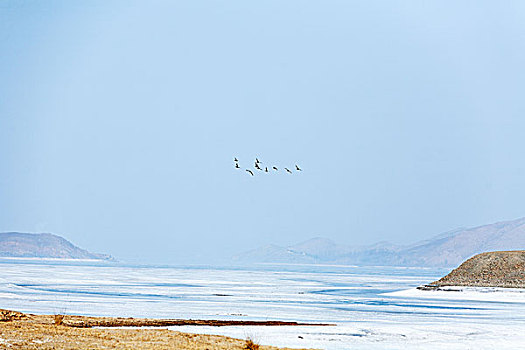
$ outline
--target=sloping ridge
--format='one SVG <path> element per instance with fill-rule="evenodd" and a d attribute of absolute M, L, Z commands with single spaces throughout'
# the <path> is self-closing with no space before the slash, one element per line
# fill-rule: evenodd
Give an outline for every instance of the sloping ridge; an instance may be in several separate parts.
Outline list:
<path fill-rule="evenodd" d="M 525 217 L 516 220 L 504 221 L 472 228 L 462 228 L 443 233 L 428 239 L 406 246 L 399 246 L 384 242 L 362 247 L 355 247 L 337 244 L 325 238 L 315 238 L 292 246 L 284 247 L 273 245 L 239 254 L 232 259 L 236 262 L 248 263 L 259 262 L 288 263 L 326 263 L 368 265 L 449 267 L 457 266 L 462 262 L 478 253 L 489 251 L 496 251 L 521 250 L 525 249 Z"/>
<path fill-rule="evenodd" d="M 70 242 L 62 237 L 49 233 L 40 233 L 36 234 L 30 233 L 6 232 L 0 234 L 0 256 L 5 257 L 43 258 L 78 259 L 114 260 L 110 255 L 93 253 L 89 252 L 74 245 Z"/>
<path fill-rule="evenodd" d="M 472 228 L 456 230 L 447 235 L 442 235 L 407 248 L 401 252 L 404 259 L 414 265 L 425 266 L 456 266 L 470 257 L 481 252 L 492 251 L 501 251 L 525 249 L 525 217 L 515 220 L 498 222 L 493 224 L 485 225 Z"/>
<path fill-rule="evenodd" d="M 525 250 L 519 251 L 500 251 L 481 253 L 465 261 L 457 268 L 441 279 L 430 284 L 426 287 L 461 286 L 498 287 L 515 288 L 525 288 Z"/>

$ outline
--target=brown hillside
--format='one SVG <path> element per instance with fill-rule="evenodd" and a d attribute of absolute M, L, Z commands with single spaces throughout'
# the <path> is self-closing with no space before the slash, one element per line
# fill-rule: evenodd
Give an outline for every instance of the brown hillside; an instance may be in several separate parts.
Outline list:
<path fill-rule="evenodd" d="M 521 288 L 525 288 L 525 251 L 503 251 L 489 252 L 478 254 L 467 260 L 447 275 L 439 280 L 430 284 L 429 287 L 456 286 L 471 286 L 494 287 Z"/>
<path fill-rule="evenodd" d="M 42 233 L 36 234 L 30 233 L 8 232 L 0 233 L 0 257 L 35 258 L 81 259 L 114 260 L 111 256 L 103 254 L 91 253 L 76 246 L 64 238 L 50 233 Z"/>

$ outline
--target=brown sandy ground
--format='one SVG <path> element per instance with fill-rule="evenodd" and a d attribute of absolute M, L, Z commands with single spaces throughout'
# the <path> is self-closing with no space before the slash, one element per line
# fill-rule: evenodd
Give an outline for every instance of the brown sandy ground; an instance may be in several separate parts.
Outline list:
<path fill-rule="evenodd" d="M 139 350 L 168 349 L 192 350 L 197 349 L 247 349 L 276 350 L 280 348 L 268 346 L 259 346 L 255 344 L 251 344 L 246 340 L 236 339 L 222 336 L 181 333 L 164 329 L 110 329 L 90 328 L 86 325 L 80 326 L 68 325 L 68 319 L 78 322 L 85 318 L 85 325 L 94 320 L 101 319 L 110 324 L 111 318 L 100 318 L 77 316 L 66 316 L 62 319 L 53 315 L 34 315 L 5 310 L 0 310 L 0 349 L 38 349 L 47 350 L 55 349 L 59 350 L 116 349 L 135 349 Z M 143 321 L 148 319 L 136 319 L 141 320 L 137 325 L 142 325 Z"/>

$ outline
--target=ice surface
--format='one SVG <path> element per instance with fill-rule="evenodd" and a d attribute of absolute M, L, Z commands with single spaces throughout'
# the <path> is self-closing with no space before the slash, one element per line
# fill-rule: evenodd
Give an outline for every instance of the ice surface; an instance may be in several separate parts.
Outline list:
<path fill-rule="evenodd" d="M 383 294 L 387 296 L 413 298 L 446 300 L 475 301 L 495 302 L 504 303 L 525 303 L 525 289 L 521 288 L 478 287 L 452 286 L 448 286 L 446 287 L 440 287 L 439 290 L 419 290 L 414 288 L 410 289 L 387 293 Z"/>
<path fill-rule="evenodd" d="M 334 323 L 334 327 L 169 327 L 174 330 L 227 335 L 239 338 L 253 337 L 263 344 L 294 347 L 311 347 L 331 349 L 466 349 L 518 348 L 525 344 L 525 292 L 518 289 L 452 287 L 453 291 L 419 291 L 415 287 L 432 281 L 448 272 L 443 270 L 407 268 L 338 266 L 266 266 L 250 269 L 228 268 L 149 267 L 81 264 L 69 265 L 48 263 L 1 261 L 0 266 L 0 307 L 24 312 L 168 318 L 267 320 Z"/>

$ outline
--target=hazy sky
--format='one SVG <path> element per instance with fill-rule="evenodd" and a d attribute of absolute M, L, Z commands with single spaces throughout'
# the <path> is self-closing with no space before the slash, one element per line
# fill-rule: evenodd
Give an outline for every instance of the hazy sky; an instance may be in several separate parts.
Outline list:
<path fill-rule="evenodd" d="M 0 231 L 54 232 L 91 251 L 109 253 L 123 260 L 162 263 L 202 263 L 269 243 L 287 245 L 318 236 L 357 246 L 387 240 L 404 245 L 451 229 L 525 216 L 525 1 L 244 1 L 4 1 L 0 2 Z M 243 167 L 251 166 L 256 156 L 266 165 L 302 166 L 303 173 L 248 174 L 233 167 L 233 157 L 239 158 Z"/>

